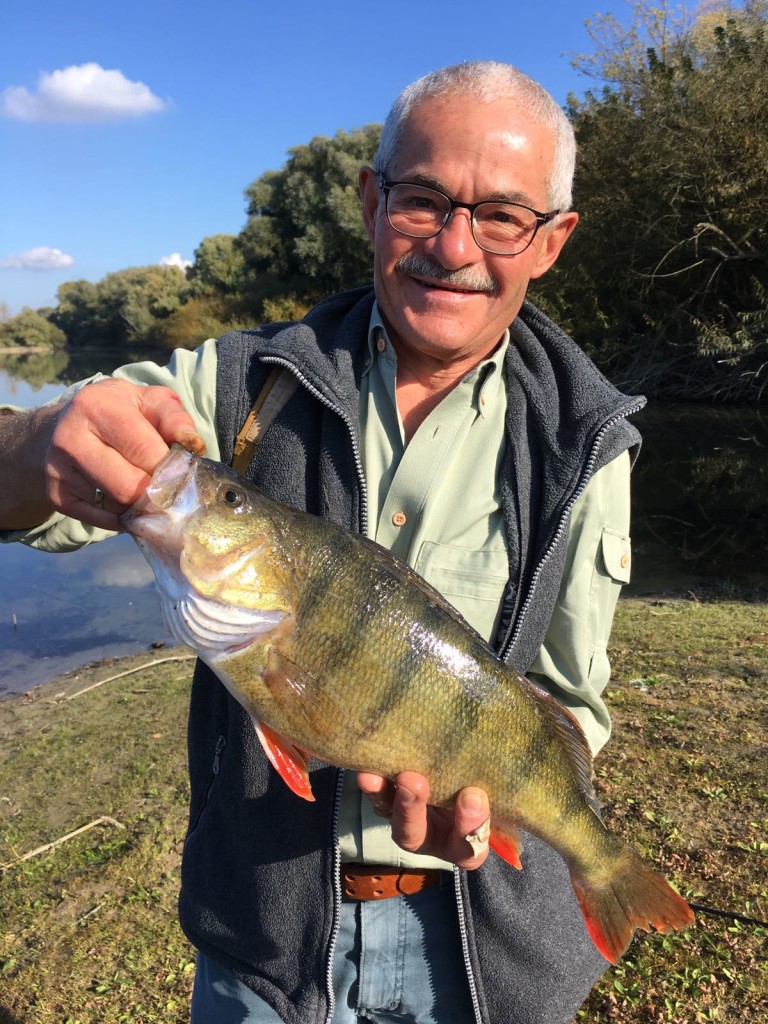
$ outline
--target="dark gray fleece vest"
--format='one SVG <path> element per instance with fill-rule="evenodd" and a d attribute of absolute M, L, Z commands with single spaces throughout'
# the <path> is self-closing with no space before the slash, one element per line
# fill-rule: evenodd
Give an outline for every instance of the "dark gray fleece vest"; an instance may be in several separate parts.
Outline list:
<path fill-rule="evenodd" d="M 179 919 L 191 942 L 231 970 L 274 1007 L 287 1024 L 323 1024 L 329 1011 L 328 982 L 337 893 L 335 854 L 340 772 L 319 763 L 311 771 L 315 804 L 296 798 L 267 764 L 247 716 L 206 667 L 198 663 L 193 684 L 189 725 L 191 792 L 190 820 L 183 861 Z M 527 303 L 514 323 L 505 369 L 508 389 L 507 456 L 502 483 L 511 573 L 496 647 L 517 670 L 526 671 L 544 638 L 560 586 L 567 544 L 569 509 L 593 472 L 625 450 L 639 445 L 639 437 L 625 417 L 644 403 L 620 394 L 558 327 Z M 301 383 L 259 444 L 247 474 L 271 497 L 360 531 L 364 526 L 365 489 L 359 457 L 358 386 L 374 293 L 366 288 L 336 296 L 314 308 L 304 321 L 227 334 L 218 342 L 217 420 L 223 462 L 231 460 L 234 439 L 273 365 L 284 365 Z M 477 872 L 458 871 L 466 957 L 479 1018 L 485 1024 L 569 1024 L 605 965 L 588 937 L 562 860 L 544 844 L 528 836 L 519 873 L 492 854 Z"/>

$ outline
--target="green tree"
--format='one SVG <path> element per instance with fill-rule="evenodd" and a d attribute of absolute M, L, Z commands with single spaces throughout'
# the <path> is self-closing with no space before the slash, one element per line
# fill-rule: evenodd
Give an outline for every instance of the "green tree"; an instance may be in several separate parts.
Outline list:
<path fill-rule="evenodd" d="M 539 291 L 555 313 L 561 312 L 575 335 L 606 366 L 626 370 L 630 362 L 653 373 L 642 382 L 649 390 L 694 395 L 706 376 L 708 392 L 734 398 L 734 386 L 745 398 L 750 385 L 758 384 L 768 345 L 768 191 L 765 187 L 768 145 L 768 2 L 751 0 L 738 9 L 726 3 L 710 4 L 691 25 L 674 16 L 668 4 L 650 8 L 635 3 L 635 22 L 622 32 L 612 18 L 601 21 L 602 41 L 591 59 L 577 58 L 577 66 L 609 83 L 601 92 L 588 92 L 583 100 L 570 99 L 569 110 L 580 146 L 575 207 L 583 214 L 576 237 Z"/>
<path fill-rule="evenodd" d="M 66 334 L 69 344 L 76 346 L 97 346 L 112 347 L 138 343 L 154 343 L 153 334 L 159 323 L 180 307 L 189 294 L 189 288 L 183 271 L 176 267 L 154 265 L 126 269 L 109 274 L 95 284 L 82 280 L 66 283 L 59 287 L 57 308 L 53 316 L 54 321 Z"/>
<path fill-rule="evenodd" d="M 299 308 L 329 294 L 365 283 L 371 276 L 370 245 L 362 224 L 357 182 L 359 166 L 372 160 L 380 137 L 380 125 L 370 125 L 360 130 L 350 132 L 340 131 L 332 138 L 316 137 L 310 143 L 293 148 L 284 169 L 265 173 L 247 189 L 248 221 L 236 241 L 245 263 L 243 299 L 250 311 L 260 317 L 264 314 L 265 302 L 287 304 L 292 308 Z"/>
<path fill-rule="evenodd" d="M 37 311 L 25 306 L 19 314 L 0 322 L 0 348 L 45 348 L 54 349 L 63 347 L 66 343 L 66 336 L 63 331 L 50 321 L 43 311 Z"/>
<path fill-rule="evenodd" d="M 155 323 L 152 333 L 152 339 L 157 345 L 171 349 L 176 348 L 194 348 L 209 338 L 217 338 L 230 329 L 253 327 L 254 323 L 235 316 L 229 308 L 226 302 L 216 296 L 203 296 L 197 295 L 188 300 L 169 316 Z"/>
<path fill-rule="evenodd" d="M 187 278 L 192 296 L 217 294 L 225 296 L 232 296 L 242 291 L 245 265 L 242 253 L 236 244 L 236 236 L 229 234 L 218 234 L 204 238 L 195 251 L 193 265 L 187 270 Z"/>
<path fill-rule="evenodd" d="M 86 280 L 81 279 L 61 284 L 57 293 L 58 304 L 52 318 L 55 324 L 63 330 L 70 345 L 78 346 L 97 343 L 106 335 L 106 325 L 101 314 L 98 301 L 98 286 Z"/>

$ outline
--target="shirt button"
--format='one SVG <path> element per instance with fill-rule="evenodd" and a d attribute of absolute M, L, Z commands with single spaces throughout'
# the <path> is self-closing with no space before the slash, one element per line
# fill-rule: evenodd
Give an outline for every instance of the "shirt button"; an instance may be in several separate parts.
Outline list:
<path fill-rule="evenodd" d="M 630 562 L 630 555 L 624 554 L 621 558 L 620 563 L 621 567 L 625 569 L 629 566 Z"/>
<path fill-rule="evenodd" d="M 405 513 L 401 511 L 399 511 L 393 514 L 392 519 L 393 524 L 397 527 L 402 527 L 407 521 L 407 517 Z"/>
<path fill-rule="evenodd" d="M 386 349 L 386 341 L 383 337 L 379 337 L 377 343 L 377 348 L 380 353 L 383 353 Z"/>

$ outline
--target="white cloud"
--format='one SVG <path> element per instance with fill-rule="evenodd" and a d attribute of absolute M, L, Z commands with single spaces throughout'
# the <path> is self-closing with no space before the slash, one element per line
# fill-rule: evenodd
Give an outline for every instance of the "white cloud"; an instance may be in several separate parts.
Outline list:
<path fill-rule="evenodd" d="M 158 261 L 160 266 L 174 266 L 184 271 L 192 265 L 192 261 L 185 258 L 179 253 L 173 253 L 164 257 L 163 257 Z"/>
<path fill-rule="evenodd" d="M 74 258 L 58 249 L 45 246 L 39 246 L 21 253 L 12 254 L 4 258 L 0 258 L 0 269 L 43 270 L 55 270 L 68 268 L 74 265 Z"/>
<path fill-rule="evenodd" d="M 97 63 L 89 63 L 40 74 L 36 92 L 31 92 L 24 86 L 7 87 L 0 95 L 0 114 L 18 120 L 36 122 L 85 122 L 118 120 L 158 112 L 166 107 L 166 102 L 153 94 L 144 83 L 129 81 L 120 70 L 105 70 Z"/>

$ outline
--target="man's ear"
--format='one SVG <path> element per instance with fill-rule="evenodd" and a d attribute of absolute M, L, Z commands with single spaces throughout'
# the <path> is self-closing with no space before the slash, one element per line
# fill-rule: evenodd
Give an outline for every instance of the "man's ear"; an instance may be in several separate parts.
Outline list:
<path fill-rule="evenodd" d="M 566 242 L 578 223 L 579 215 L 574 210 L 559 214 L 553 226 L 545 225 L 540 232 L 542 240 L 537 237 L 534 243 L 539 245 L 539 254 L 530 275 L 531 280 L 540 277 L 554 264 Z"/>
<path fill-rule="evenodd" d="M 362 205 L 362 213 L 364 225 L 370 241 L 374 243 L 379 205 L 381 194 L 378 184 L 378 175 L 371 166 L 365 166 L 360 169 L 358 182 Z"/>

